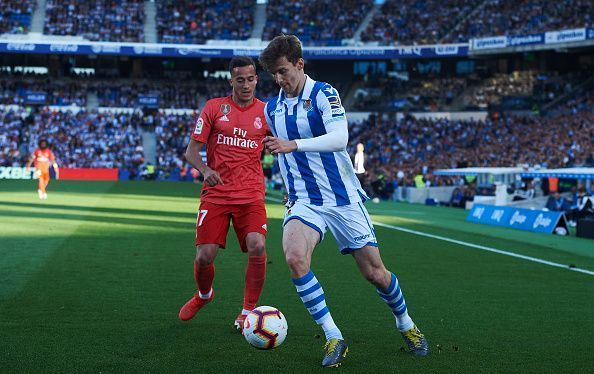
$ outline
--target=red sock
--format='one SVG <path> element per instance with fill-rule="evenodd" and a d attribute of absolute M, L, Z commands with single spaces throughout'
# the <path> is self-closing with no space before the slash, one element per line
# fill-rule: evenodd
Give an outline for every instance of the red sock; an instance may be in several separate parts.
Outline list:
<path fill-rule="evenodd" d="M 214 263 L 204 266 L 199 266 L 198 262 L 194 261 L 194 276 L 197 286 L 197 287 L 201 294 L 208 294 L 211 290 L 214 278 L 215 270 Z"/>
<path fill-rule="evenodd" d="M 249 256 L 245 276 L 245 281 L 244 296 L 243 309 L 252 310 L 255 308 L 261 294 L 264 284 L 266 276 L 266 255 L 261 256 Z"/>

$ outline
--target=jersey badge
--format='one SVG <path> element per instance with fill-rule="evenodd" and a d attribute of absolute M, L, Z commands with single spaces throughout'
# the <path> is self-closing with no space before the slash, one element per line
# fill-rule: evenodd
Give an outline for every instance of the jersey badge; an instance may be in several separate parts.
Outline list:
<path fill-rule="evenodd" d="M 313 108 L 312 104 L 312 100 L 308 98 L 309 99 L 304 100 L 303 103 L 303 107 L 305 111 L 310 112 Z"/>
<path fill-rule="evenodd" d="M 256 117 L 253 124 L 256 129 L 261 129 L 262 127 L 262 121 L 260 117 Z"/>
<path fill-rule="evenodd" d="M 221 104 L 220 109 L 223 115 L 221 118 L 218 118 L 222 121 L 229 122 L 229 118 L 226 116 L 231 112 L 231 108 L 230 104 Z"/>

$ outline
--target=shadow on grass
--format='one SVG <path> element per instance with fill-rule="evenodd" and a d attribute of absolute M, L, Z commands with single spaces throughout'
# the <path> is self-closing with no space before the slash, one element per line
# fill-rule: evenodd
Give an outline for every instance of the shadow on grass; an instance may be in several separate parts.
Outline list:
<path fill-rule="evenodd" d="M 6 206 L 20 208 L 26 207 L 27 208 L 33 208 L 43 210 L 51 210 L 55 209 L 73 211 L 79 211 L 84 213 L 80 216 L 85 216 L 84 212 L 93 212 L 117 214 L 145 215 L 156 216 L 162 216 L 174 218 L 180 218 L 195 219 L 196 213 L 184 213 L 158 210 L 138 209 L 132 209 L 112 208 L 77 205 L 73 205 L 51 204 L 46 202 L 42 203 L 9 202 L 5 201 L 0 201 L 0 206 Z M 7 214 L 9 217 L 11 214 Z"/>
<path fill-rule="evenodd" d="M 20 217 L 31 218 L 68 220 L 75 221 L 118 224 L 153 227 L 164 229 L 192 229 L 194 226 L 194 215 L 188 215 L 188 223 L 154 219 L 148 219 L 130 218 L 107 216 L 109 215 L 102 216 L 83 214 L 55 213 L 43 212 L 24 212 L 16 211 L 6 212 L 0 212 L 0 217 Z M 126 213 L 126 210 L 122 210 L 118 213 Z M 92 212 L 92 210 L 86 210 L 86 212 Z M 158 215 L 163 215 L 159 213 Z"/>

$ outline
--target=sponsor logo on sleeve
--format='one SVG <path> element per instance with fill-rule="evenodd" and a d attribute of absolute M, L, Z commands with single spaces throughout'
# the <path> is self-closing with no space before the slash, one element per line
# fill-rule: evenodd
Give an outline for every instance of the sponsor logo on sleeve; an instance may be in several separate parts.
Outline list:
<path fill-rule="evenodd" d="M 202 118 L 203 117 L 199 117 L 197 121 L 196 122 L 195 130 L 194 131 L 194 135 L 198 135 L 202 133 L 202 129 L 203 129 L 204 122 Z"/>

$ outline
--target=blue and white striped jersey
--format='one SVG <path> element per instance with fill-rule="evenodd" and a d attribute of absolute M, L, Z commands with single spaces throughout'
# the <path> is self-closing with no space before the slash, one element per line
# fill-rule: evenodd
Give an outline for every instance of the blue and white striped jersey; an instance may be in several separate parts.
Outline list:
<path fill-rule="evenodd" d="M 344 150 L 337 152 L 294 152 L 286 154 L 279 154 L 279 166 L 289 194 L 289 201 L 299 200 L 318 206 L 341 206 L 359 202 L 367 198 L 355 174 L 348 153 Z M 341 103 L 338 92 L 328 83 L 315 81 L 306 75 L 306 81 L 303 90 L 298 98 L 287 98 L 281 88 L 277 98 L 268 102 L 265 108 L 265 114 L 270 128 L 275 137 L 285 140 L 306 139 L 320 136 L 327 133 L 327 129 L 340 121 L 347 121 L 345 111 Z"/>

